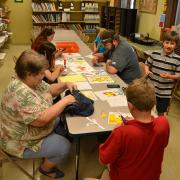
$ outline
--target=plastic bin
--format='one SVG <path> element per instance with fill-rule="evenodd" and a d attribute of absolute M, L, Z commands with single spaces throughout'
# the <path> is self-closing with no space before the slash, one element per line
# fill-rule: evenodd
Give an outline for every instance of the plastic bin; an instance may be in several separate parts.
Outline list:
<path fill-rule="evenodd" d="M 79 47 L 77 43 L 75 42 L 58 42 L 56 43 L 56 47 L 57 49 L 64 48 L 65 48 L 65 51 L 63 52 L 70 53 L 75 53 L 79 52 Z"/>

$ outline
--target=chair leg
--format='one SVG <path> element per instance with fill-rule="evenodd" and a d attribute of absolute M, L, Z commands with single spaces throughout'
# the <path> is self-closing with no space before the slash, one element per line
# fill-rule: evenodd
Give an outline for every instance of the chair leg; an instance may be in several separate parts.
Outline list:
<path fill-rule="evenodd" d="M 35 163 L 35 159 L 31 160 L 33 161 L 33 179 L 36 180 L 36 170 Z"/>
<path fill-rule="evenodd" d="M 11 159 L 7 154 L 2 151 L 0 152 L 4 155 L 3 156 L 7 158 L 9 162 L 11 162 L 13 164 L 26 175 L 31 179 L 33 180 L 37 180 L 35 179 L 34 178 L 34 177 L 20 166 L 16 161 Z"/>
<path fill-rule="evenodd" d="M 2 170 L 3 166 L 3 162 L 4 161 L 0 160 L 0 180 L 3 176 L 3 168 Z"/>

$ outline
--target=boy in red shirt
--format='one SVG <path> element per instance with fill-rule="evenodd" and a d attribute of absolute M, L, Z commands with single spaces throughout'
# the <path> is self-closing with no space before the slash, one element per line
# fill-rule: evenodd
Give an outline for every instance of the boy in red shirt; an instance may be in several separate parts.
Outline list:
<path fill-rule="evenodd" d="M 151 116 L 151 111 L 154 106 L 156 101 L 155 96 L 153 85 L 149 83 L 147 79 L 139 79 L 134 81 L 128 87 L 126 93 L 128 104 L 129 109 L 134 119 L 126 122 L 128 123 L 122 126 L 115 128 L 105 143 L 100 145 L 99 150 L 99 158 L 100 162 L 104 164 L 109 165 L 109 179 L 112 180 L 159 180 L 161 171 L 161 166 L 163 158 L 164 150 L 168 143 L 169 135 L 169 125 L 167 120 L 164 116 L 160 116 L 156 118 Z"/>

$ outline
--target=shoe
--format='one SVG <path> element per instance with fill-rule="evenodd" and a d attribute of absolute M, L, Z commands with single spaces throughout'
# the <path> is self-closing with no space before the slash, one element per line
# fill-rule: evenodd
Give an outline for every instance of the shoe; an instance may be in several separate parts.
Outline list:
<path fill-rule="evenodd" d="M 53 178 L 60 178 L 64 177 L 64 173 L 58 169 L 56 168 L 54 168 L 48 171 L 48 172 L 43 170 L 40 165 L 39 169 L 39 173 L 40 171 L 43 175 Z M 54 177 L 50 176 L 50 174 L 55 174 Z"/>

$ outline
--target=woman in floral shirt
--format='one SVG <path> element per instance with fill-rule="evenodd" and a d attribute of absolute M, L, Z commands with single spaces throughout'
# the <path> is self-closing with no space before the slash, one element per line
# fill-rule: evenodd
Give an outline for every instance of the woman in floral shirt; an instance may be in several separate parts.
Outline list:
<path fill-rule="evenodd" d="M 56 168 L 56 165 L 60 163 L 68 155 L 70 147 L 69 141 L 64 137 L 54 132 L 55 125 L 55 121 L 59 115 L 67 105 L 71 104 L 75 101 L 74 97 L 70 95 L 63 98 L 52 106 L 52 97 L 61 94 L 66 88 L 71 90 L 76 88 L 74 84 L 70 83 L 60 83 L 49 85 L 42 80 L 44 77 L 44 72 L 48 67 L 48 63 L 44 56 L 40 55 L 31 49 L 23 52 L 16 62 L 15 69 L 17 76 L 9 84 L 2 97 L 0 109 L 0 145 L 3 150 L 9 154 L 23 158 L 37 158 L 44 157 L 44 160 L 39 169 L 41 173 L 54 178 L 59 178 L 64 176 L 63 172 Z"/>

